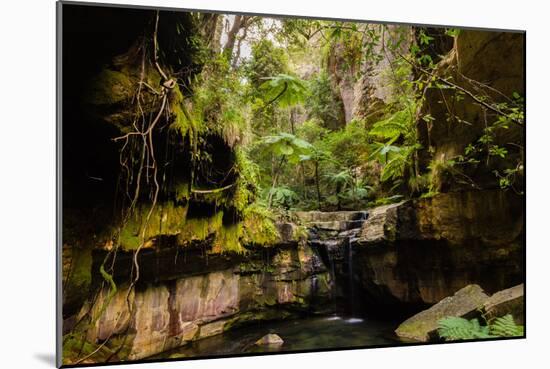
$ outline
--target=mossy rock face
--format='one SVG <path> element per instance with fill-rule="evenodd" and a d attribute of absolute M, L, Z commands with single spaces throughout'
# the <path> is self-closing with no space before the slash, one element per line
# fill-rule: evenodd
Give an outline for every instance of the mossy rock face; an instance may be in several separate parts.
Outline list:
<path fill-rule="evenodd" d="M 525 83 L 523 51 L 525 47 L 525 39 L 522 33 L 461 30 L 455 41 L 454 47 L 438 65 L 436 70 L 439 75 L 462 88 L 497 104 L 510 103 L 514 94 L 525 95 Z M 453 88 L 442 89 L 434 88 L 426 90 L 425 100 L 421 108 L 421 116 L 430 115 L 434 120 L 430 122 L 420 119 L 417 123 L 418 139 L 423 148 L 419 153 L 421 170 L 426 173 L 431 172 L 429 168 L 465 154 L 465 148 L 470 144 L 475 144 L 487 127 L 498 120 L 498 115 L 492 111 L 481 106 L 468 96 L 456 97 L 460 94 Z M 492 158 L 488 165 L 468 165 L 460 169 L 478 188 L 498 188 L 498 180 L 492 171 L 516 167 L 517 163 L 522 160 L 521 151 L 509 142 L 521 144 L 525 133 L 524 128 L 512 123 L 508 129 L 493 129 L 494 144 L 507 147 L 508 153 L 505 158 Z M 439 192 L 447 192 L 472 189 L 471 184 L 467 182 L 462 184 L 446 172 L 436 173 L 432 172 Z M 456 118 L 449 119 L 449 109 L 445 102 L 452 102 L 452 113 Z M 472 80 L 488 84 L 489 88 L 475 83 Z"/>
<path fill-rule="evenodd" d="M 63 294 L 64 314 L 71 313 L 83 303 L 88 297 L 92 280 L 92 266 L 93 260 L 91 247 L 73 247 L 66 244 L 63 248 L 64 269 L 63 282 Z"/>
<path fill-rule="evenodd" d="M 129 75 L 119 71 L 105 68 L 97 76 L 90 88 L 88 98 L 88 102 L 95 105 L 109 105 L 122 103 L 129 99 L 132 93 L 133 83 Z"/>
<path fill-rule="evenodd" d="M 178 246 L 186 247 L 193 243 L 211 240 L 211 253 L 244 253 L 245 247 L 274 247 L 281 244 L 297 244 L 304 239 L 304 229 L 291 223 L 277 224 L 269 217 L 264 214 L 253 211 L 245 211 L 244 219 L 231 224 L 223 224 L 224 211 L 220 209 L 210 216 L 195 217 L 188 216 L 188 205 L 181 205 L 168 201 L 157 204 L 151 212 L 151 206 L 145 205 L 138 206 L 118 234 L 116 228 L 112 232 L 115 236 L 113 243 L 119 242 L 122 249 L 126 251 L 137 249 L 141 245 L 146 248 L 155 247 L 155 239 L 159 237 L 176 236 Z M 107 239 L 102 244 L 112 246 L 111 240 Z"/>
<path fill-rule="evenodd" d="M 94 324 L 84 329 L 87 343 L 90 348 L 110 337 L 107 349 L 111 350 L 115 344 L 122 344 L 121 338 L 126 334 L 130 335 L 117 355 L 120 360 L 141 359 L 253 322 L 285 319 L 289 317 L 322 311 L 318 307 L 328 306 L 331 284 L 330 277 L 316 253 L 306 244 L 270 249 L 257 249 L 237 258 L 222 253 L 213 255 L 206 252 L 187 253 L 185 264 L 197 264 L 207 258 L 213 268 L 207 272 L 202 267 L 185 272 L 180 269 L 181 265 L 168 272 L 164 264 L 148 273 L 146 265 L 156 265 L 155 259 L 148 259 L 142 270 L 140 285 L 128 298 L 133 309 L 127 310 L 127 276 L 116 276 L 117 288 L 113 296 L 109 287 L 104 289 L 82 309 L 82 313 L 91 312 Z M 172 246 L 157 251 L 143 250 L 144 254 L 174 263 L 173 254 L 161 254 L 175 250 Z M 119 251 L 117 262 L 124 263 L 123 259 L 129 255 L 131 260 L 131 252 Z M 121 270 L 117 264 L 114 270 Z M 225 259 L 221 264 L 218 259 Z"/>
<path fill-rule="evenodd" d="M 455 294 L 444 299 L 430 308 L 415 315 L 399 325 L 395 332 L 398 336 L 407 339 L 411 339 L 417 341 L 426 342 L 437 337 L 436 332 L 439 320 L 445 317 L 451 316 L 458 317 L 470 317 L 477 314 L 477 312 L 489 298 L 478 285 L 468 285 L 455 293 Z"/>
<path fill-rule="evenodd" d="M 165 235 L 176 235 L 182 232 L 186 223 L 187 207 L 183 206 L 175 205 L 170 201 L 165 203 L 157 204 L 151 212 L 151 206 L 139 206 L 121 230 L 119 240 L 121 247 L 125 250 L 133 250 L 138 248 L 142 243 L 147 241 L 156 236 Z M 200 227 L 191 225 L 187 228 L 189 232 L 194 231 L 201 234 L 192 236 L 200 237 L 204 231 L 203 227 L 208 227 L 208 220 L 205 220 Z M 189 239 L 192 239 L 191 234 Z"/>
<path fill-rule="evenodd" d="M 83 87 L 85 90 L 84 101 L 94 114 L 98 116 L 107 123 L 113 124 L 122 132 L 128 132 L 134 130 L 132 124 L 136 111 L 135 96 L 139 90 L 141 98 L 141 109 L 145 115 L 153 112 L 158 109 L 159 105 L 157 93 L 161 90 L 161 77 L 157 70 L 146 63 L 143 72 L 143 82 L 148 85 L 142 84 L 140 89 L 141 73 L 141 64 L 136 62 L 139 57 L 135 54 L 136 50 L 133 46 L 127 53 L 114 58 L 111 65 L 103 67 L 98 74 L 85 83 Z"/>
<path fill-rule="evenodd" d="M 107 345 L 101 347 L 97 344 L 90 343 L 84 339 L 82 335 L 76 334 L 68 334 L 63 337 L 63 347 L 62 360 L 64 365 L 69 365 L 78 363 L 81 364 L 91 364 L 101 362 L 106 362 L 108 358 L 114 356 L 114 351 L 110 349 Z"/>

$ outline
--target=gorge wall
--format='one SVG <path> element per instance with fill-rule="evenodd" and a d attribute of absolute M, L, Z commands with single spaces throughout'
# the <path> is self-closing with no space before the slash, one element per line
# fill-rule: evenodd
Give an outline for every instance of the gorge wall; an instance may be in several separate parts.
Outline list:
<path fill-rule="evenodd" d="M 321 260 L 309 246 L 295 242 L 267 251 L 252 251 L 247 257 L 210 255 L 200 252 L 193 253 L 185 251 L 167 250 L 143 255 L 142 265 L 157 265 L 158 269 L 153 274 L 145 270 L 136 289 L 128 296 L 128 284 L 121 283 L 114 294 L 109 297 L 109 288 L 102 289 L 96 299 L 88 302 L 83 306 L 81 314 L 87 311 L 98 318 L 85 335 L 88 342 L 101 342 L 109 338 L 114 342 L 120 342 L 119 335 L 126 336 L 122 351 L 117 352 L 118 358 L 130 360 L 140 359 L 184 345 L 191 341 L 216 335 L 236 326 L 264 320 L 282 319 L 306 313 L 318 313 L 326 311 L 330 299 L 331 277 Z M 125 255 L 120 255 L 120 271 L 124 270 Z M 179 275 L 172 272 L 179 269 Z M 123 277 L 120 273 L 117 278 Z"/>
<path fill-rule="evenodd" d="M 468 284 L 477 283 L 487 292 L 493 293 L 523 282 L 524 271 L 524 219 L 523 198 L 511 192 L 492 190 L 441 194 L 429 199 L 413 200 L 372 209 L 356 246 L 358 279 L 370 302 L 378 307 L 385 306 L 386 311 L 403 312 L 413 312 L 437 302 Z"/>
<path fill-rule="evenodd" d="M 85 312 L 96 319 L 86 333 L 86 341 L 99 343 L 109 339 L 110 355 L 116 352 L 117 358 L 124 360 L 142 359 L 239 326 L 265 320 L 279 320 L 311 314 L 337 313 L 357 316 L 368 315 L 395 319 L 404 318 L 438 302 L 469 284 L 476 283 L 490 294 L 523 282 L 523 245 L 524 233 L 522 198 L 516 195 L 499 191 L 477 191 L 459 193 L 441 194 L 429 199 L 406 201 L 358 212 L 300 212 L 295 214 L 297 224 L 283 222 L 278 226 L 281 236 L 280 243 L 269 248 L 250 248 L 246 255 L 226 254 L 213 254 L 203 247 L 190 248 L 172 247 L 145 249 L 140 257 L 141 277 L 134 291 L 128 295 L 127 288 L 133 265 L 132 253 L 119 252 L 113 277 L 117 285 L 116 293 L 106 286 L 93 298 L 86 302 L 79 313 L 67 319 L 64 328 L 69 333 Z M 93 285 L 99 287 L 105 282 L 98 270 L 106 252 L 99 249 L 93 252 Z"/>

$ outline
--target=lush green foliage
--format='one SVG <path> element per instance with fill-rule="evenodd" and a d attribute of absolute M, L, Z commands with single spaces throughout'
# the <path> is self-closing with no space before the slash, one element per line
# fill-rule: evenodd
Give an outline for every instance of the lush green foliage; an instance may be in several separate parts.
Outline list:
<path fill-rule="evenodd" d="M 523 326 L 516 325 L 511 314 L 501 317 L 495 318 L 486 325 L 481 325 L 477 318 L 469 320 L 458 317 L 447 317 L 438 321 L 438 333 L 440 337 L 448 341 L 474 339 L 502 337 L 510 337 L 523 336 L 524 332 Z"/>
<path fill-rule="evenodd" d="M 266 81 L 260 86 L 260 90 L 264 93 L 264 99 L 268 101 L 269 104 L 276 102 L 282 107 L 291 107 L 303 102 L 307 93 L 307 87 L 303 81 L 296 77 L 285 74 L 280 74 L 273 77 L 265 77 Z"/>
<path fill-rule="evenodd" d="M 325 127 L 331 129 L 336 129 L 342 126 L 343 116 L 343 109 L 342 104 L 336 95 L 331 84 L 329 75 L 325 72 L 321 72 L 316 77 L 311 79 L 309 83 L 309 93 L 305 103 L 305 107 L 308 112 L 309 118 L 313 119 L 321 124 Z"/>
<path fill-rule="evenodd" d="M 240 63 L 230 63 L 224 56 L 207 61 L 202 73 L 192 86 L 193 94 L 183 109 L 174 103 L 177 127 L 186 134 L 199 136 L 210 133 L 218 134 L 236 151 L 238 179 L 229 204 L 242 212 L 252 203 L 271 209 L 352 209 L 393 202 L 409 197 L 431 197 L 444 190 L 445 183 L 452 182 L 475 188 L 477 184 L 468 175 L 468 168 L 496 163 L 494 173 L 501 188 L 514 188 L 524 172 L 521 159 L 514 167 L 502 167 L 511 150 L 497 139 L 498 134 L 513 124 L 523 120 L 523 98 L 516 93 L 507 103 L 495 104 L 494 108 L 502 112 L 494 122 L 488 122 L 484 134 L 466 147 L 464 153 L 451 158 L 432 157 L 430 163 L 421 168 L 419 153 L 431 150 L 419 144 L 418 123 L 424 122 L 430 125 L 442 123 L 421 110 L 427 91 L 434 88 L 454 92 L 456 101 L 465 100 L 467 92 L 438 77 L 435 72 L 439 59 L 431 52 L 435 38 L 431 31 L 421 28 L 415 30 L 415 41 L 407 48 L 403 47 L 410 36 L 406 27 L 366 26 L 345 22 L 302 20 L 287 20 L 270 25 L 255 21 L 252 33 L 261 36 L 249 38 L 250 55 Z M 369 71 L 359 68 L 366 62 L 373 68 L 385 59 L 386 63 L 381 73 L 389 95 L 376 113 L 363 116 L 358 112 L 350 122 L 345 123 L 341 85 L 342 77 L 354 83 Z M 211 164 L 199 145 L 196 157 L 198 169 Z M 447 29 L 444 37 L 458 37 L 459 30 Z M 458 116 L 449 111 L 447 123 L 459 121 Z M 492 104 L 487 96 L 479 96 L 480 100 Z"/>

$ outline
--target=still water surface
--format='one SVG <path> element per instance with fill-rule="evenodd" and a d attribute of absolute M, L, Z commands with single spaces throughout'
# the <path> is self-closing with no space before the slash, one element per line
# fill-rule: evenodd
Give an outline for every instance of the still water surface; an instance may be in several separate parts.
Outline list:
<path fill-rule="evenodd" d="M 337 316 L 325 316 L 275 322 L 262 322 L 226 332 L 220 335 L 194 342 L 186 346 L 157 355 L 153 359 L 215 356 L 247 353 L 270 352 L 284 352 L 302 350 L 348 348 L 370 346 L 393 345 L 401 343 L 393 332 L 397 325 L 396 323 L 358 318 L 349 318 Z M 256 346 L 255 342 L 268 333 L 276 333 L 284 340 L 284 344 L 279 346 Z"/>

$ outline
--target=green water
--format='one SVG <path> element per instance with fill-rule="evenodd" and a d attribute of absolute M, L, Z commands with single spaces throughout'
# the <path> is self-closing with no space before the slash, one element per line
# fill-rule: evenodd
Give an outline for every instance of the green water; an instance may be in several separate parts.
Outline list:
<path fill-rule="evenodd" d="M 201 357 L 247 353 L 270 352 L 284 352 L 304 350 L 312 350 L 374 346 L 395 345 L 400 342 L 393 332 L 397 325 L 396 323 L 365 319 L 351 318 L 343 318 L 335 316 L 315 317 L 279 322 L 264 322 L 229 331 L 223 334 L 194 342 L 189 345 L 155 356 L 155 359 L 170 358 Z M 269 332 L 277 334 L 284 340 L 284 344 L 280 346 L 256 346 L 255 342 Z"/>

